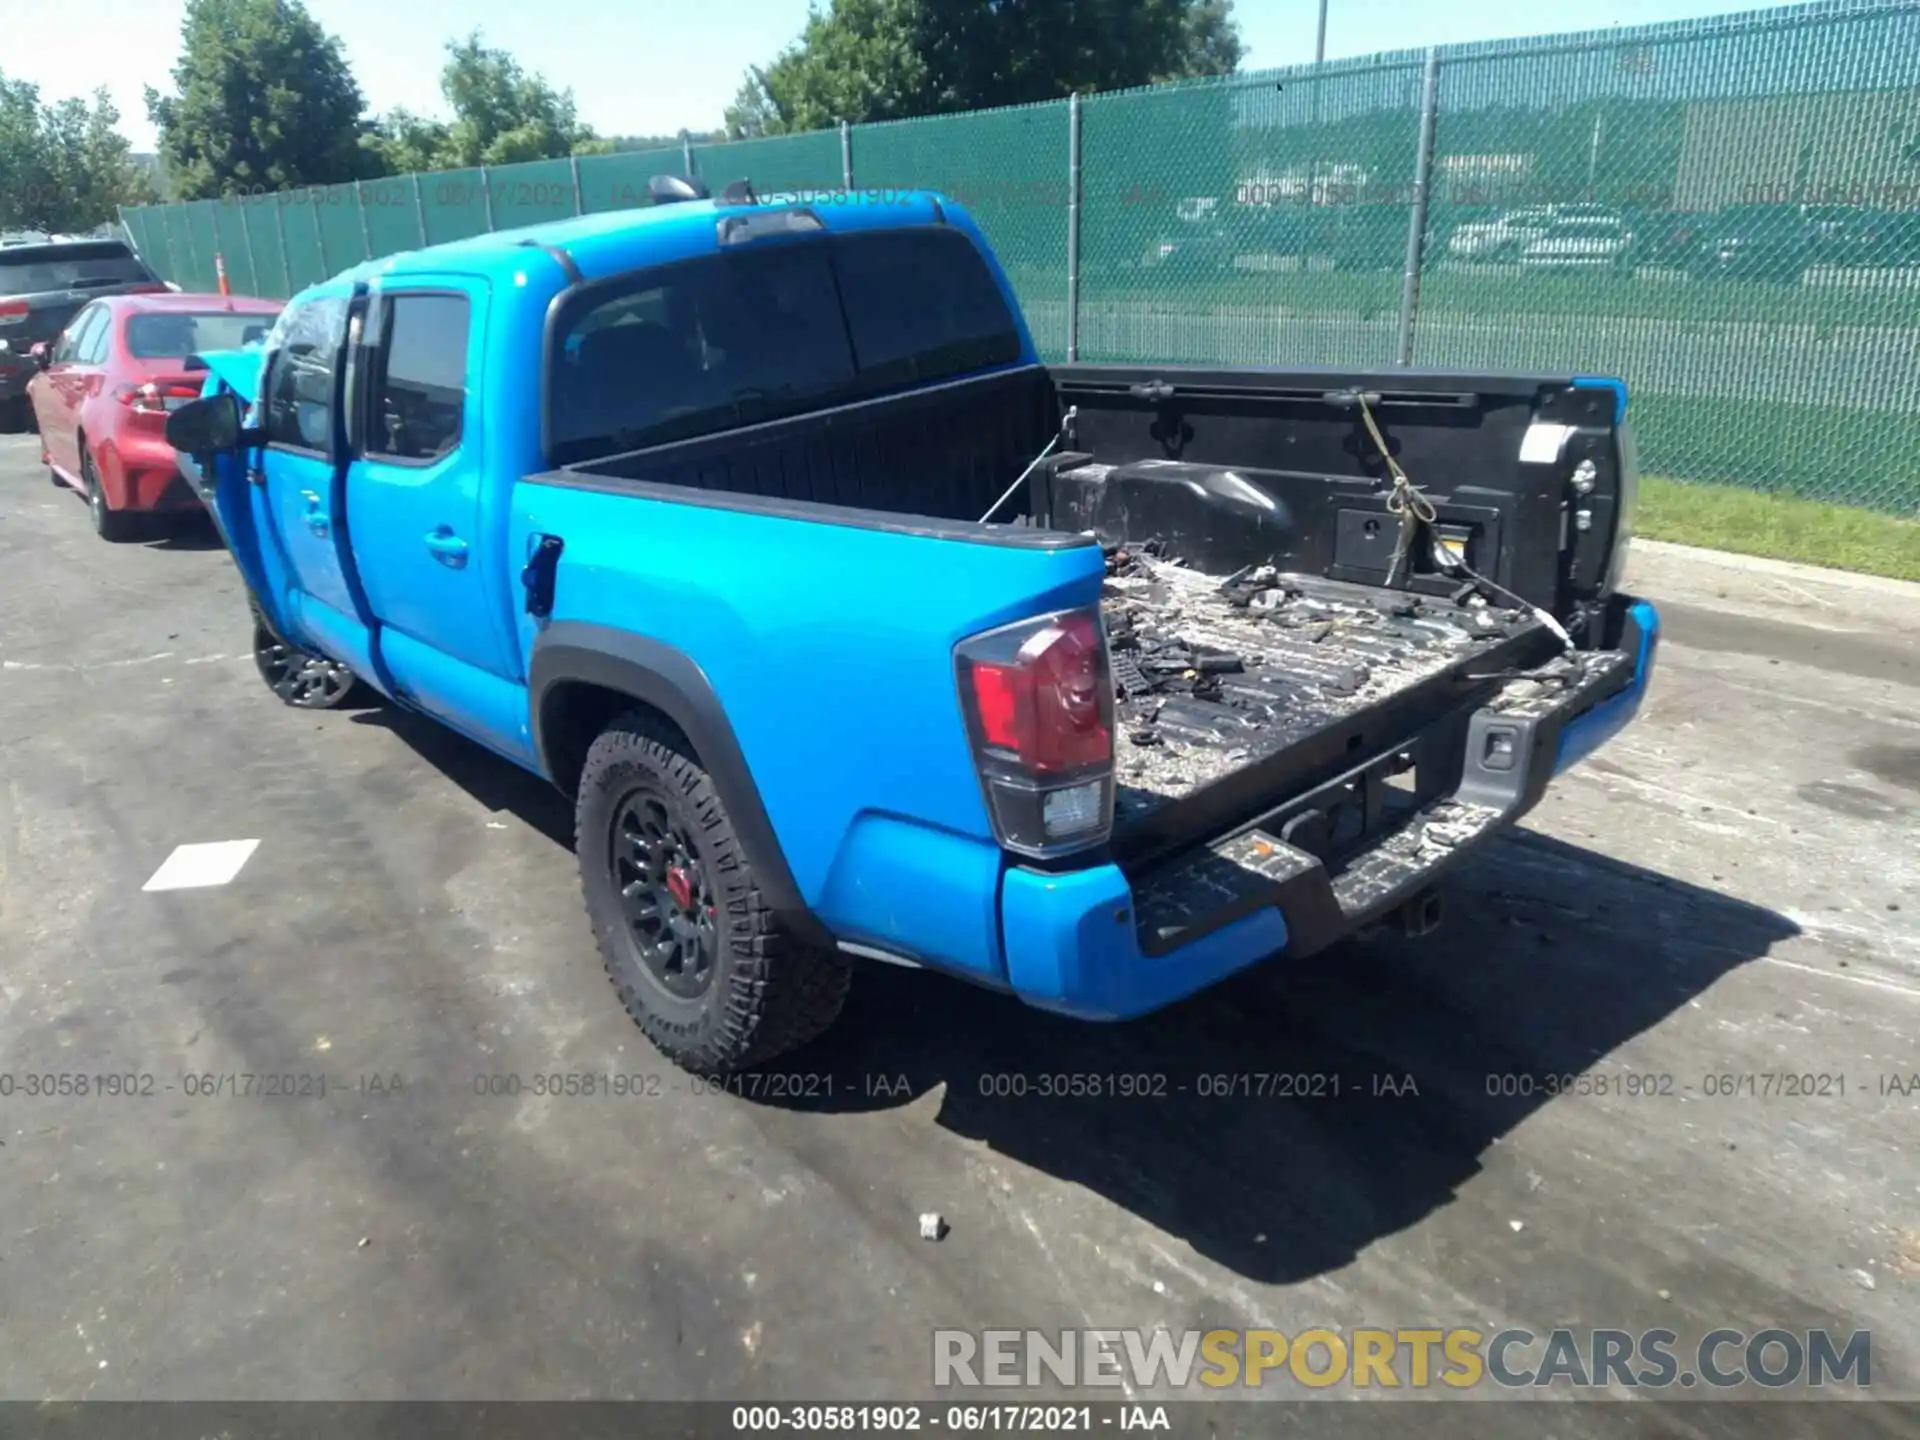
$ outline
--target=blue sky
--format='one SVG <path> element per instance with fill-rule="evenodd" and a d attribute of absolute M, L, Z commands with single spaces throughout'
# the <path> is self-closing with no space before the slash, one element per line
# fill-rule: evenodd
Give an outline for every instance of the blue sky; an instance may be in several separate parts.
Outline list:
<path fill-rule="evenodd" d="M 604 134 L 660 133 L 716 126 L 747 65 L 768 59 L 801 30 L 808 0 L 568 0 L 563 4 L 507 0 L 467 0 L 456 8 L 382 0 L 309 0 L 310 10 L 341 39 L 372 109 L 443 110 L 436 83 L 445 40 L 474 26 L 560 87 L 572 87 L 584 119 Z M 139 150 L 154 148 L 141 97 L 143 84 L 169 88 L 184 0 L 88 0 L 82 9 L 26 2 L 9 7 L 0 66 L 9 77 L 37 82 L 48 100 L 84 93 L 104 82 L 122 111 L 124 129 Z M 1756 0 L 1600 0 L 1575 8 L 1542 5 L 1539 0 L 1330 0 L 1328 54 L 1335 58 L 1388 50 L 1618 24 L 1629 25 L 1760 8 Z M 1236 0 L 1250 68 L 1312 60 L 1319 0 Z"/>

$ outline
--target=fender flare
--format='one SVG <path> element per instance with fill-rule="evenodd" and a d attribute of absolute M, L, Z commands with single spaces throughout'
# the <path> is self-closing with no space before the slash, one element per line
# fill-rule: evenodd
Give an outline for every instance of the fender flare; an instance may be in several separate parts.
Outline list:
<path fill-rule="evenodd" d="M 529 665 L 530 720 L 534 749 L 548 778 L 568 791 L 572 781 L 555 766 L 560 738 L 546 733 L 555 688 L 577 682 L 625 695 L 660 711 L 687 735 L 731 820 L 738 842 L 758 885 L 783 925 L 806 943 L 833 949 L 835 941 L 800 893 L 725 710 L 704 671 L 682 651 L 650 637 L 583 621 L 549 622 L 535 642 Z"/>

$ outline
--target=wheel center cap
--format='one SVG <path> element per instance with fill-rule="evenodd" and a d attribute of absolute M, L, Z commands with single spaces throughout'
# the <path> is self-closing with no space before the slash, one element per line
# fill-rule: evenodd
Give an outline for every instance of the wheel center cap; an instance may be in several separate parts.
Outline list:
<path fill-rule="evenodd" d="M 679 867 L 669 867 L 666 877 L 667 889 L 675 904 L 683 909 L 691 908 L 692 901 L 691 886 L 685 871 Z"/>

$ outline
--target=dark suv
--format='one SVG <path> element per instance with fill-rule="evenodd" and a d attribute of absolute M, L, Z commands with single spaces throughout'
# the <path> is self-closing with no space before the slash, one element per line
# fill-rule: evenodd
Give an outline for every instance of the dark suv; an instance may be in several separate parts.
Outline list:
<path fill-rule="evenodd" d="M 1850 212 L 1843 207 L 1806 204 L 1741 204 L 1725 208 L 1706 229 L 1706 241 L 1694 259 L 1693 272 L 1697 278 L 1759 280 L 1798 284 L 1807 268 L 1835 261 Z"/>
<path fill-rule="evenodd" d="M 0 431 L 19 429 L 26 419 L 25 386 L 36 372 L 28 351 L 38 342 L 51 345 L 75 314 L 87 303 L 103 295 L 160 291 L 167 288 L 124 242 L 113 240 L 71 240 L 0 247 Z"/>

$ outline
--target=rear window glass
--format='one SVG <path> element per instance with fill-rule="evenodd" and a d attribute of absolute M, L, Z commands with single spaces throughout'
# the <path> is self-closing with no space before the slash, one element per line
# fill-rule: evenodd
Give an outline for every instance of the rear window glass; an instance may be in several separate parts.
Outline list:
<path fill-rule="evenodd" d="M 934 380 L 1017 359 L 1020 349 L 1017 331 L 995 280 L 965 236 L 952 230 L 895 230 L 845 236 L 835 243 L 844 306 L 859 370 L 887 384 Z"/>
<path fill-rule="evenodd" d="M 129 354 L 140 359 L 182 358 L 200 352 L 239 349 L 264 342 L 274 322 L 273 314 L 195 313 L 167 313 L 136 314 L 127 318 L 124 337 Z"/>
<path fill-rule="evenodd" d="M 24 246 L 0 251 L 0 294 L 29 294 L 68 289 L 79 289 L 154 281 L 152 273 L 122 244 L 114 242 L 52 246 Z"/>
<path fill-rule="evenodd" d="M 907 385 L 943 379 L 1019 358 L 1020 342 L 1014 319 L 985 263 L 964 234 L 929 228 L 754 245 L 639 273 L 562 314 L 548 382 L 551 461 L 563 464 L 822 408 Z"/>

